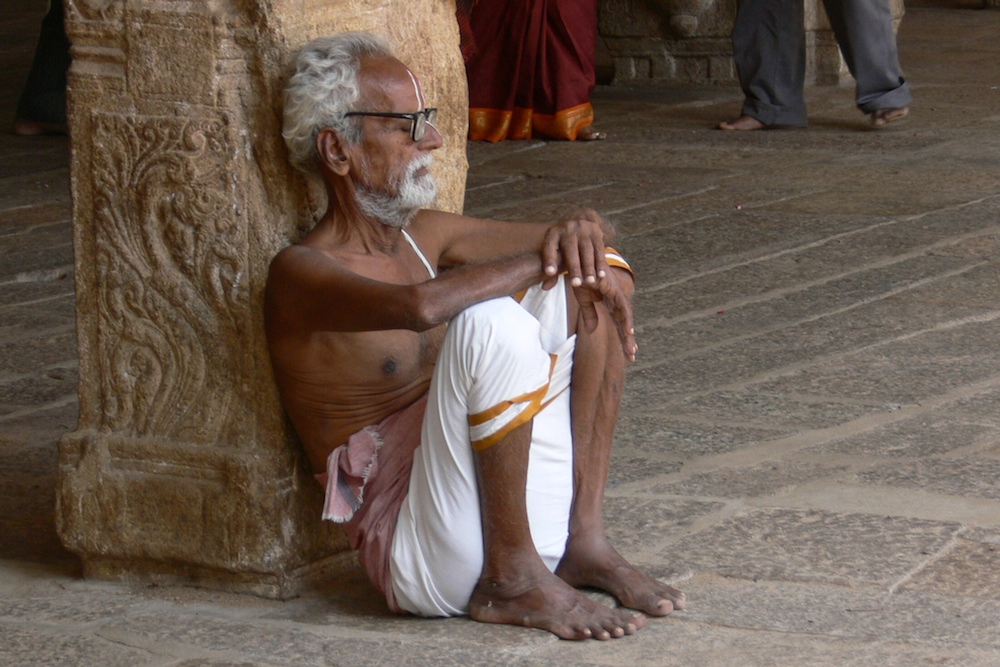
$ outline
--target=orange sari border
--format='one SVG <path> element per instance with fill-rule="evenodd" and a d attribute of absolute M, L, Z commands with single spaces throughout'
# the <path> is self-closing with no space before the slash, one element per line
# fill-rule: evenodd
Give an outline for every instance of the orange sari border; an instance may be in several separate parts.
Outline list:
<path fill-rule="evenodd" d="M 541 114 L 530 109 L 518 108 L 507 110 L 480 108 L 470 108 L 469 140 L 497 142 L 507 139 L 529 139 L 535 136 L 551 139 L 576 140 L 579 130 L 593 124 L 594 118 L 593 108 L 590 101 L 582 104 L 559 111 L 554 114 Z"/>

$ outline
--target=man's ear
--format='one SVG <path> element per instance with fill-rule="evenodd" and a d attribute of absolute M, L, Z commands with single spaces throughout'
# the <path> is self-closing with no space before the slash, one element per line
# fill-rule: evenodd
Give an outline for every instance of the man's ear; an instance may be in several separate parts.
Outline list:
<path fill-rule="evenodd" d="M 346 176 L 350 166 L 345 144 L 339 132 L 328 127 L 320 130 L 316 140 L 317 153 L 320 161 L 323 165 L 337 175 Z"/>

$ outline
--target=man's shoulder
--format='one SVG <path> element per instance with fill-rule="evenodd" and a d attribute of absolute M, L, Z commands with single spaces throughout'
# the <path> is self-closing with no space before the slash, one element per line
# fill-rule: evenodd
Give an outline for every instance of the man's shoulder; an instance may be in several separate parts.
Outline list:
<path fill-rule="evenodd" d="M 455 237 L 461 236 L 479 223 L 484 222 L 480 219 L 456 213 L 435 209 L 421 209 L 414 217 L 406 229 L 411 236 L 419 240 L 438 241 L 446 243 Z"/>
<path fill-rule="evenodd" d="M 340 249 L 336 244 L 332 244 L 326 241 L 319 241 L 307 236 L 297 242 L 287 245 L 276 254 L 272 260 L 272 264 L 298 263 L 303 261 L 324 263 L 329 262 L 336 263 L 340 261 Z"/>
<path fill-rule="evenodd" d="M 276 271 L 286 270 L 290 269 L 299 264 L 301 260 L 312 258 L 317 251 L 306 244 L 300 242 L 286 246 L 276 253 L 270 263 L 270 269 L 272 273 Z"/>
<path fill-rule="evenodd" d="M 324 249 L 320 249 L 306 242 L 300 242 L 283 247 L 272 259 L 268 268 L 267 283 L 273 289 L 283 289 L 294 288 L 311 275 L 323 274 L 342 265 L 337 259 L 335 255 Z"/>
<path fill-rule="evenodd" d="M 444 222 L 456 222 L 465 219 L 470 219 L 465 216 L 437 209 L 420 209 L 414 217 L 407 229 L 419 228 L 425 225 Z"/>

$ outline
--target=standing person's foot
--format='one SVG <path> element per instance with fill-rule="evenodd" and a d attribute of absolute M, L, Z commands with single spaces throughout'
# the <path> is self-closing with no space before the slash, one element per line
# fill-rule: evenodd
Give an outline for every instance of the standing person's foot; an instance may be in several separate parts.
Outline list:
<path fill-rule="evenodd" d="M 55 135 L 68 133 L 67 125 L 63 123 L 48 123 L 21 118 L 16 118 L 13 125 L 13 131 L 14 135 L 27 136 Z"/>
<path fill-rule="evenodd" d="M 584 141 L 589 141 L 602 140 L 606 138 L 606 133 L 595 129 L 593 126 L 587 126 L 580 129 L 577 134 L 577 140 Z"/>
<path fill-rule="evenodd" d="M 717 129 L 729 131 L 751 131 L 765 129 L 769 127 L 754 117 L 744 114 L 732 120 L 720 122 L 717 126 Z"/>
<path fill-rule="evenodd" d="M 905 118 L 909 115 L 909 108 L 905 105 L 904 107 L 879 109 L 870 113 L 869 116 L 871 123 L 876 128 L 884 126 L 891 122 Z"/>

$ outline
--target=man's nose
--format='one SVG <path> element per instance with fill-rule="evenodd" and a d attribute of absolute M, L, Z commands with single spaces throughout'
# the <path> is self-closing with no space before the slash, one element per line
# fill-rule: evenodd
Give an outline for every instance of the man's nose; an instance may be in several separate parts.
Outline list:
<path fill-rule="evenodd" d="M 425 129 L 424 135 L 419 142 L 419 147 L 423 150 L 435 150 L 439 148 L 443 145 L 443 138 L 441 134 L 433 124 L 427 123 Z"/>

